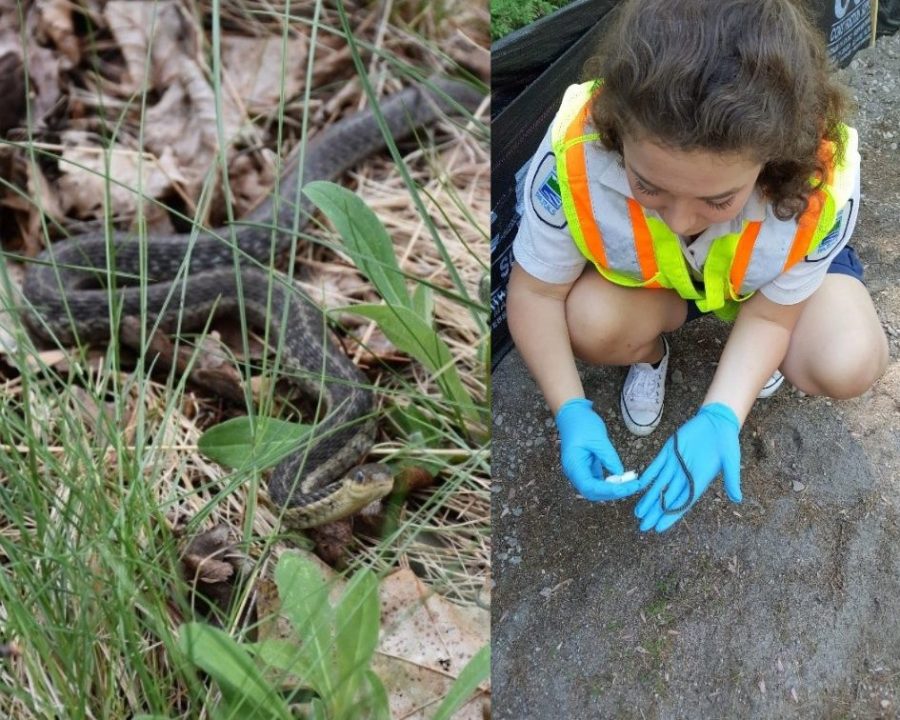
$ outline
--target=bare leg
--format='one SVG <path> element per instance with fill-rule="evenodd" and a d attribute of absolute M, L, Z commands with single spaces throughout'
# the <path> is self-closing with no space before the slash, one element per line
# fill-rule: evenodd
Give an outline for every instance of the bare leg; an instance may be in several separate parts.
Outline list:
<path fill-rule="evenodd" d="M 792 335 L 787 354 L 780 368 L 788 380 L 805 393 L 843 399 L 859 396 L 871 387 L 885 371 L 888 363 L 888 344 L 870 297 L 863 284 L 854 278 L 839 274 L 830 274 L 806 304 Z"/>
<path fill-rule="evenodd" d="M 607 281 L 593 267 L 588 266 L 572 288 L 566 300 L 567 323 L 573 350 L 576 356 L 588 362 L 606 365 L 627 365 L 643 362 L 655 363 L 663 356 L 663 348 L 660 333 L 674 331 L 685 323 L 688 305 L 673 290 L 626 288 Z"/>

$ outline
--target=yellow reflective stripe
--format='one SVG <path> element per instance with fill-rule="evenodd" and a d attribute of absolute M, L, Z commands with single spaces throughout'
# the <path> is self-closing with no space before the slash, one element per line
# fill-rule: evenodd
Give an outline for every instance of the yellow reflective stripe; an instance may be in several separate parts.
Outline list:
<path fill-rule="evenodd" d="M 662 286 L 672 288 L 684 299 L 699 300 L 704 296 L 697 290 L 692 280 L 677 237 L 659 218 L 645 217 L 645 221 L 651 234 L 656 260 L 659 270 L 659 281 Z"/>
<path fill-rule="evenodd" d="M 731 265 L 740 236 L 736 233 L 729 233 L 714 240 L 706 259 L 703 270 L 705 291 L 705 298 L 697 303 L 699 308 L 704 311 L 713 311 L 722 307 L 727 299 L 731 298 L 731 290 L 729 280 L 729 273 Z"/>

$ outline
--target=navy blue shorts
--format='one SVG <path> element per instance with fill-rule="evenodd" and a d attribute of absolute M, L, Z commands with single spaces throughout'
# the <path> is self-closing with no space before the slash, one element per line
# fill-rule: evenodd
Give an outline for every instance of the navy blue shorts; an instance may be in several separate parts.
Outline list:
<path fill-rule="evenodd" d="M 864 270 L 856 252 L 851 246 L 848 245 L 843 248 L 835 255 L 830 264 L 827 271 L 828 274 L 841 274 L 848 275 L 857 279 L 861 282 L 864 282 Z M 695 302 L 689 301 L 687 317 L 685 322 L 689 322 L 710 313 L 701 312 L 697 307 Z"/>

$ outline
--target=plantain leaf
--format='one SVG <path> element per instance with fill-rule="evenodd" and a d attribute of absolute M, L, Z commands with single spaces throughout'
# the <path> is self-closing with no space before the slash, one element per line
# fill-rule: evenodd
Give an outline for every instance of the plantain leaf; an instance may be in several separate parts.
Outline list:
<path fill-rule="evenodd" d="M 380 608 L 377 579 L 371 571 L 364 569 L 354 575 L 348 584 L 335 610 L 336 632 L 335 640 L 337 683 L 338 690 L 335 700 L 335 712 L 338 717 L 349 712 L 359 700 L 358 695 L 364 679 L 364 672 L 368 669 L 377 645 L 380 626 Z"/>
<path fill-rule="evenodd" d="M 361 273 L 371 281 L 383 299 L 389 304 L 409 307 L 411 302 L 406 287 L 406 279 L 397 262 L 392 241 L 384 227 L 375 215 L 356 194 L 331 182 L 316 181 L 306 184 L 303 191 L 310 199 L 328 218 L 341 236 L 346 250 Z"/>
<path fill-rule="evenodd" d="M 388 339 L 402 351 L 414 357 L 432 372 L 445 397 L 470 417 L 477 414 L 471 398 L 462 383 L 450 352 L 447 346 L 434 330 L 409 308 L 385 305 L 362 304 L 345 307 L 339 310 L 360 315 L 375 320 Z"/>
<path fill-rule="evenodd" d="M 334 620 L 334 611 L 329 600 L 329 589 L 327 581 L 318 567 L 304 557 L 296 553 L 284 553 L 275 568 L 275 578 L 279 593 L 282 613 L 290 620 L 302 642 L 297 663 L 305 670 L 304 680 L 315 689 L 326 702 L 330 702 L 333 691 L 334 679 L 332 675 Z"/>
<path fill-rule="evenodd" d="M 434 294 L 432 288 L 422 283 L 418 283 L 414 290 L 410 307 L 417 316 L 426 324 L 430 327 L 433 321 L 434 315 Z"/>
<path fill-rule="evenodd" d="M 262 469 L 272 466 L 303 444 L 312 426 L 272 418 L 258 417 L 253 421 L 247 416 L 240 416 L 216 425 L 208 429 L 199 439 L 198 446 L 201 452 L 211 459 L 223 465 L 238 469 Z"/>
<path fill-rule="evenodd" d="M 180 649 L 192 663 L 214 678 L 222 693 L 223 705 L 240 712 L 234 717 L 240 717 L 244 720 L 291 720 L 290 710 L 276 691 L 264 678 L 249 655 L 239 644 L 223 631 L 200 623 L 189 623 L 182 626 L 178 644 Z"/>

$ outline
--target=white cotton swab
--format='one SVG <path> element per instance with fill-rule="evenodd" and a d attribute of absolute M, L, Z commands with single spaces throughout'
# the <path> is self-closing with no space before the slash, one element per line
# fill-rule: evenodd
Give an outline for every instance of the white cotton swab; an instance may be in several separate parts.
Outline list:
<path fill-rule="evenodd" d="M 636 480 L 638 476 L 635 471 L 628 471 L 621 475 L 611 475 L 605 478 L 606 483 L 620 484 L 630 482 Z"/>

